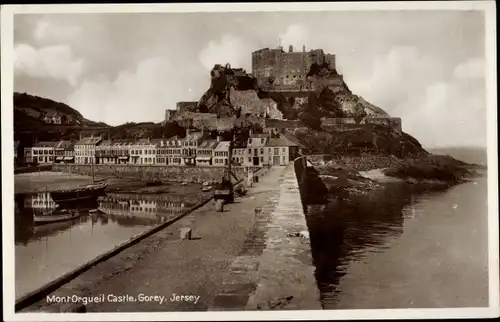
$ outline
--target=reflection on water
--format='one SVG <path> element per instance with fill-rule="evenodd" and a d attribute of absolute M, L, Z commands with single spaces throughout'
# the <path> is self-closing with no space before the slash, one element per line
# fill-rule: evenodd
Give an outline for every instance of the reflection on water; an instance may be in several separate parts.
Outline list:
<path fill-rule="evenodd" d="M 386 188 L 350 201 L 331 201 L 324 209 L 308 208 L 307 220 L 311 235 L 311 247 L 316 270 L 316 277 L 324 309 L 358 309 L 463 306 L 487 305 L 487 282 L 485 289 L 483 281 L 488 272 L 484 268 L 487 262 L 487 240 L 481 232 L 486 233 L 486 178 L 479 178 L 476 183 L 467 183 L 445 190 L 428 191 L 423 188 L 399 183 L 388 184 Z M 437 289 L 445 280 L 451 284 Z M 458 280 L 449 281 L 451 275 Z M 470 278 L 466 282 L 460 278 Z"/>
<path fill-rule="evenodd" d="M 16 195 L 15 231 L 16 257 L 16 298 L 36 289 L 67 272 L 111 249 L 118 244 L 141 232 L 146 231 L 150 227 L 169 220 L 188 210 L 191 205 L 188 201 L 166 195 L 110 194 L 101 197 L 96 201 L 77 207 L 81 217 L 71 220 L 41 225 L 34 225 L 34 216 L 39 216 L 57 209 L 48 192 L 34 195 Z"/>

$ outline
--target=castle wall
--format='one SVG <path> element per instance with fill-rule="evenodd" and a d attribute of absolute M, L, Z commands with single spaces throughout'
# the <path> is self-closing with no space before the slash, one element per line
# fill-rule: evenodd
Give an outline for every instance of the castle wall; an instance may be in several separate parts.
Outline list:
<path fill-rule="evenodd" d="M 349 117 L 344 118 L 322 118 L 322 127 L 329 130 L 343 131 L 356 129 L 365 127 L 371 124 L 386 126 L 391 128 L 397 131 L 402 131 L 402 125 L 401 118 L 397 117 L 367 117 L 362 120 L 357 125 L 355 118 Z"/>
<path fill-rule="evenodd" d="M 191 112 L 196 110 L 198 102 L 188 101 L 183 101 L 181 102 L 177 102 L 176 106 L 177 108 L 178 113 Z"/>
<path fill-rule="evenodd" d="M 284 52 L 281 48 L 275 49 L 271 49 L 265 48 L 252 53 L 252 75 L 257 78 L 258 85 L 267 90 L 280 91 L 290 90 L 288 91 L 304 90 L 309 91 L 311 90 L 307 75 L 312 64 L 321 64 L 328 62 L 333 67 L 335 67 L 335 55 L 331 54 L 325 54 L 322 49 L 313 50 L 306 52 L 304 47 L 302 51 L 294 52 L 290 45 L 291 52 Z M 271 85 L 269 79 L 272 75 L 274 81 Z"/>
<path fill-rule="evenodd" d="M 91 165 L 69 164 L 54 164 L 52 171 L 57 172 L 65 172 L 91 175 L 93 170 L 95 175 L 102 176 L 120 178 L 154 181 L 160 180 L 167 182 L 185 182 L 200 183 L 206 181 L 219 181 L 226 168 L 213 166 L 198 166 L 194 167 L 180 166 L 144 165 L 101 165 L 103 164 L 94 165 L 92 170 Z M 232 166 L 232 171 L 239 180 L 247 178 L 247 170 L 249 167 L 236 166 Z M 262 168 L 259 167 L 250 167 L 255 172 Z"/>
<path fill-rule="evenodd" d="M 367 124 L 374 124 L 386 126 L 390 127 L 396 130 L 401 132 L 402 130 L 402 121 L 400 117 L 368 117 L 363 120 Z"/>

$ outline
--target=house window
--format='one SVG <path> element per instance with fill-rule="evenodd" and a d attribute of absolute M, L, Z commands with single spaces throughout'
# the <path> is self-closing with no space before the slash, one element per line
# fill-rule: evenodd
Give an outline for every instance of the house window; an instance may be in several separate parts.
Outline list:
<path fill-rule="evenodd" d="M 274 148 L 274 155 L 279 155 L 279 148 Z"/>
<path fill-rule="evenodd" d="M 261 148 L 260 151 L 261 154 L 264 154 L 264 148 Z"/>
<path fill-rule="evenodd" d="M 262 155 L 260 158 L 261 163 L 262 162 L 264 162 L 264 157 Z"/>
<path fill-rule="evenodd" d="M 43 157 L 40 156 L 39 158 L 39 162 L 42 162 L 43 161 Z"/>
<path fill-rule="evenodd" d="M 252 158 L 250 156 L 248 159 L 249 164 L 250 163 L 252 162 Z"/>
<path fill-rule="evenodd" d="M 282 148 L 282 152 L 285 153 L 286 152 L 286 148 Z"/>
<path fill-rule="evenodd" d="M 252 150 L 250 149 L 248 149 L 248 153 L 251 154 L 252 152 Z"/>

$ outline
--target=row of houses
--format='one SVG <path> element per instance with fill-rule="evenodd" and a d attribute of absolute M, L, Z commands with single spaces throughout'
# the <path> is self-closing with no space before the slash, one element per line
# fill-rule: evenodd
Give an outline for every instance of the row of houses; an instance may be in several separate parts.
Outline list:
<path fill-rule="evenodd" d="M 86 137 L 77 141 L 39 142 L 33 146 L 24 149 L 25 163 L 49 164 L 56 163 L 97 164 L 166 165 L 179 166 L 228 166 L 230 141 L 224 141 L 220 136 L 216 139 L 211 139 L 206 132 L 188 132 L 185 138 L 174 137 L 165 139 L 115 140 L 105 140 L 101 137 Z M 286 165 L 301 154 L 301 148 L 294 138 L 284 134 L 275 135 L 267 134 L 251 134 L 247 142 L 242 146 L 233 147 L 232 154 L 232 164 L 244 166 Z"/>

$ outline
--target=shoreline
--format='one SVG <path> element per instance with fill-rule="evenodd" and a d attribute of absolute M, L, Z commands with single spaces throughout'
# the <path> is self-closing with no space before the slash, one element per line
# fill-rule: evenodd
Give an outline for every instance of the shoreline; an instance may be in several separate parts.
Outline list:
<path fill-rule="evenodd" d="M 75 187 L 92 183 L 92 176 L 59 172 L 43 171 L 43 172 L 19 174 L 14 176 L 15 184 L 14 195 L 24 195 L 35 194 L 54 191 L 60 189 L 66 189 L 71 186 Z M 198 183 L 190 183 L 183 185 L 179 182 L 164 182 L 160 185 L 156 186 L 146 186 L 148 181 L 128 178 L 118 178 L 110 176 L 96 176 L 96 180 L 107 179 L 108 185 L 105 191 L 107 193 L 132 193 L 153 195 L 158 194 L 171 193 L 178 194 L 201 193 L 202 184 Z"/>
<path fill-rule="evenodd" d="M 312 180 L 316 183 L 311 185 L 310 190 L 318 189 L 330 197 L 333 195 L 342 199 L 350 195 L 364 194 L 372 190 L 380 188 L 380 185 L 391 183 L 402 183 L 419 186 L 449 187 L 470 181 L 473 177 L 482 176 L 486 171 L 487 167 L 482 165 L 465 163 L 449 156 L 433 155 L 424 158 L 398 159 L 393 156 L 384 156 L 367 154 L 355 157 L 347 156 L 330 157 L 326 156 L 314 156 L 309 160 L 314 168 L 312 175 L 318 177 Z M 323 184 L 323 189 L 316 185 Z"/>

